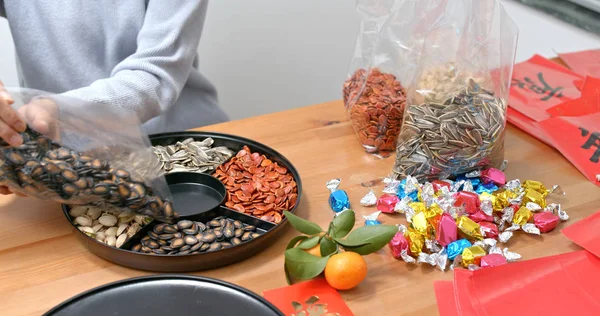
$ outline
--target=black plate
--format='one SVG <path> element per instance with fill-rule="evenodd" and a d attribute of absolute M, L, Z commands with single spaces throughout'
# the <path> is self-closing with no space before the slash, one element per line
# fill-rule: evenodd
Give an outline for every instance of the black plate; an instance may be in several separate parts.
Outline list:
<path fill-rule="evenodd" d="M 200 214 L 204 212 L 210 211 L 218 207 L 222 204 L 226 196 L 226 187 L 222 182 L 210 175 L 206 174 L 186 172 L 167 174 L 165 177 L 173 197 L 173 205 L 182 218 L 184 218 Z"/>
<path fill-rule="evenodd" d="M 245 259 L 258 253 L 273 243 L 281 232 L 281 228 L 288 222 L 284 217 L 281 223 L 276 225 L 222 206 L 216 208 L 201 214 L 185 217 L 193 220 L 205 222 L 217 216 L 226 216 L 232 219 L 242 221 L 243 223 L 256 226 L 262 235 L 256 238 L 237 246 L 212 252 L 182 255 L 152 255 L 129 250 L 158 222 L 154 221 L 146 226 L 120 248 L 110 247 L 86 235 L 74 226 L 75 235 L 89 251 L 104 259 L 120 265 L 136 269 L 159 272 L 189 272 L 215 268 L 225 266 Z M 150 135 L 151 145 L 169 145 L 190 137 L 200 140 L 210 137 L 214 140 L 213 146 L 225 146 L 237 153 L 245 144 L 254 152 L 266 155 L 269 159 L 288 169 L 297 184 L 298 197 L 295 205 L 289 211 L 295 213 L 301 198 L 302 187 L 300 178 L 296 169 L 286 158 L 276 151 L 262 144 L 242 137 L 212 132 L 177 132 L 161 134 Z M 68 220 L 73 223 L 69 213 L 70 207 L 63 204 L 63 211 Z M 172 181 L 176 180 L 176 176 L 167 175 L 167 179 Z"/>
<path fill-rule="evenodd" d="M 97 316 L 116 315 L 132 316 L 195 315 L 210 315 L 283 316 L 284 314 L 262 297 L 242 287 L 219 280 L 208 278 L 183 275 L 159 275 L 133 278 L 119 281 L 101 286 L 82 293 L 60 304 L 43 315 L 50 316 L 75 315 Z"/>

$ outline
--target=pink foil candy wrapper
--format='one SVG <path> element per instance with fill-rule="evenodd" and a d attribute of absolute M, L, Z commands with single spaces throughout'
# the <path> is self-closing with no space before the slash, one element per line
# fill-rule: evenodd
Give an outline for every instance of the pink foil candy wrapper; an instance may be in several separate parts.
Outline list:
<path fill-rule="evenodd" d="M 408 241 L 404 235 L 404 229 L 400 229 L 395 235 L 393 239 L 387 244 L 392 253 L 393 257 L 397 259 L 401 259 L 408 263 L 414 263 L 417 261 L 409 255 L 408 256 L 408 251 L 409 245 Z"/>
<path fill-rule="evenodd" d="M 498 236 L 499 232 L 498 226 L 492 222 L 482 221 L 483 222 L 479 222 L 479 224 L 481 228 L 482 233 L 484 234 L 484 238 L 495 238 Z"/>
<path fill-rule="evenodd" d="M 480 210 L 476 212 L 468 215 L 469 218 L 478 223 L 483 221 L 492 222 L 494 221 L 494 217 L 490 215 L 485 214 L 483 211 Z"/>
<path fill-rule="evenodd" d="M 457 227 L 456 222 L 449 214 L 445 213 L 441 217 L 438 226 L 436 230 L 436 240 L 441 246 L 445 247 L 449 244 L 457 240 L 457 236 L 458 231 Z"/>
<path fill-rule="evenodd" d="M 488 254 L 488 255 L 481 257 L 480 266 L 481 268 L 485 268 L 494 267 L 502 265 L 507 264 L 507 260 L 506 259 L 503 255 L 499 254 Z"/>
<path fill-rule="evenodd" d="M 543 233 L 549 232 L 555 229 L 559 222 L 559 217 L 551 212 L 541 212 L 534 214 L 533 219 L 535 226 Z"/>
<path fill-rule="evenodd" d="M 388 194 L 383 194 L 385 195 L 380 196 L 378 200 L 377 201 L 377 209 L 382 212 L 385 213 L 394 213 L 394 209 L 396 205 L 400 200 L 399 199 L 396 195 Z"/>
<path fill-rule="evenodd" d="M 492 183 L 498 186 L 502 186 L 506 184 L 506 177 L 504 173 L 500 170 L 493 168 L 488 168 L 490 169 L 483 170 L 481 173 L 481 179 L 484 184 L 487 184 Z"/>
<path fill-rule="evenodd" d="M 480 199 L 477 193 L 471 192 L 461 191 L 454 194 L 455 201 L 454 206 L 464 206 L 464 210 L 469 214 L 472 214 L 476 212 L 480 209 Z"/>

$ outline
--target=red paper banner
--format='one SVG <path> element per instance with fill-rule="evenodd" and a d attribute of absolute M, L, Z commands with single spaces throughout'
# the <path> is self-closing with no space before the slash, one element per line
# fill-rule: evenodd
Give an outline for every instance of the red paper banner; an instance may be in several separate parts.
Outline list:
<path fill-rule="evenodd" d="M 590 50 L 559 54 L 559 56 L 565 64 L 569 65 L 569 68 L 578 73 L 587 76 L 591 76 L 600 77 L 600 49 L 596 49 L 594 50 Z"/>

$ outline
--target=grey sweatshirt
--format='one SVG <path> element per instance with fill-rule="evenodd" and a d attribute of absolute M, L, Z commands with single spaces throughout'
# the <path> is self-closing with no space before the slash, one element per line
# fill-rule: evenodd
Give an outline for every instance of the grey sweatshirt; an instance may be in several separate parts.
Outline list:
<path fill-rule="evenodd" d="M 57 93 L 99 103 L 105 106 L 130 109 L 137 113 L 147 133 L 152 133 L 182 130 L 229 120 L 218 104 L 216 90 L 206 78 L 197 71 L 197 49 L 205 18 L 208 0 L 0 0 L 0 15 L 7 18 L 15 44 L 20 83 L 22 87 Z"/>

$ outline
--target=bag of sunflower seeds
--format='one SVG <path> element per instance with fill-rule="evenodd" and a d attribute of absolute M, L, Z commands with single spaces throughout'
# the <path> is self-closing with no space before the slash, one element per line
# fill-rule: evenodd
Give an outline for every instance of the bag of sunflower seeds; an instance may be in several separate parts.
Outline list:
<path fill-rule="evenodd" d="M 0 141 L 0 186 L 8 187 L 10 191 L 41 199 L 72 205 L 109 206 L 153 217 L 158 220 L 170 222 L 178 215 L 173 209 L 171 195 L 157 159 L 153 153 L 148 137 L 141 129 L 140 123 L 135 113 L 100 104 L 85 102 L 81 100 L 30 89 L 6 89 L 15 101 L 12 106 L 27 125 L 26 131 L 20 133 L 22 144 L 13 147 L 4 141 Z"/>
<path fill-rule="evenodd" d="M 506 122 L 507 102 L 516 49 L 518 30 L 498 0 L 423 0 L 419 2 L 428 9 L 417 13 L 423 15 L 420 22 L 425 30 L 416 72 L 407 88 L 407 103 L 396 149 L 396 160 L 393 169 L 394 178 L 401 179 L 409 175 L 421 180 L 430 180 L 438 178 L 446 178 L 476 170 L 491 167 L 500 168 L 504 159 L 504 134 Z M 409 16 L 417 12 L 404 12 Z"/>

